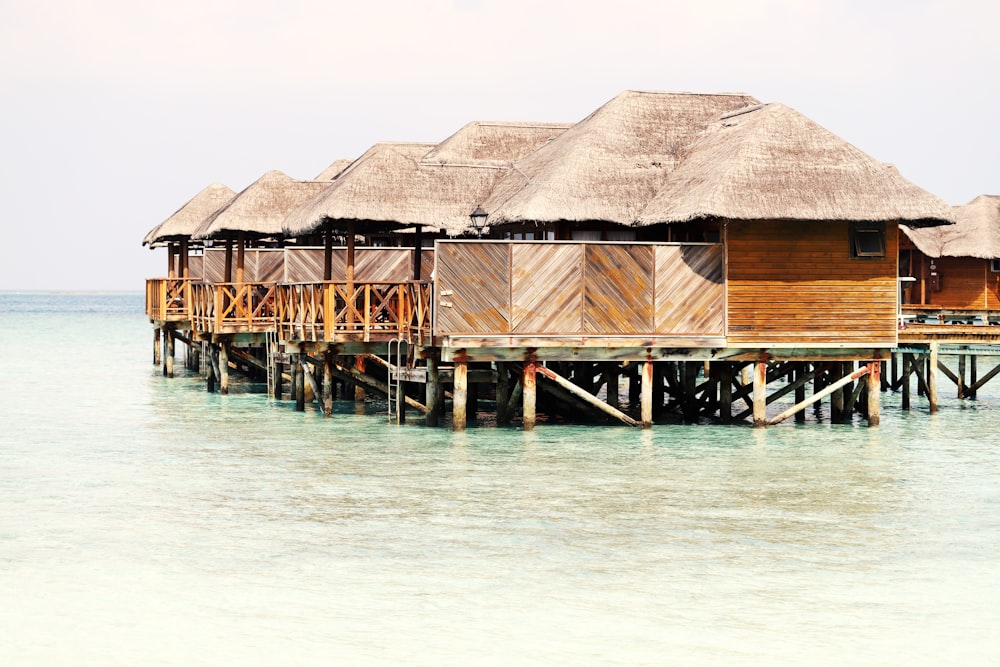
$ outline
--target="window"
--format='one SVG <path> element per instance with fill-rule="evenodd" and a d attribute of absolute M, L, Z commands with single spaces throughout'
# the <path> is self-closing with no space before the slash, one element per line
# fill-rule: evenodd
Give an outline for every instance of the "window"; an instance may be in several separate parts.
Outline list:
<path fill-rule="evenodd" d="M 851 257 L 857 258 L 880 257 L 885 257 L 885 228 L 883 223 L 853 223 L 850 229 Z"/>
<path fill-rule="evenodd" d="M 990 259 L 990 271 L 996 273 L 1000 273 L 1000 259 Z"/>

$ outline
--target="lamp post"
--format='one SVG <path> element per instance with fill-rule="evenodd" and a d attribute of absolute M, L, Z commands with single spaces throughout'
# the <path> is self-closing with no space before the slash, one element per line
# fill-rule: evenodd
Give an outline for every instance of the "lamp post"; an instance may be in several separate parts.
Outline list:
<path fill-rule="evenodd" d="M 471 225 L 474 227 L 477 233 L 477 237 L 481 239 L 482 231 L 488 216 L 488 213 L 482 209 L 481 205 L 478 205 L 470 214 Z"/>

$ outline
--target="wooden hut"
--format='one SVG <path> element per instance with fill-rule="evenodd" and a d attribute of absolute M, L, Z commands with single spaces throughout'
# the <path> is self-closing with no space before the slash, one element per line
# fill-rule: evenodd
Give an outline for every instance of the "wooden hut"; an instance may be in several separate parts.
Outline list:
<path fill-rule="evenodd" d="M 1000 209 L 1000 196 L 981 195 L 970 202 L 953 208 L 956 226 L 922 229 L 906 229 L 900 245 L 899 274 L 903 279 L 903 312 L 916 318 L 938 321 L 987 322 L 996 321 L 1000 315 Z"/>
<path fill-rule="evenodd" d="M 188 277 L 192 275 L 200 277 L 201 273 L 200 267 L 192 271 L 188 252 L 191 236 L 206 219 L 227 204 L 236 194 L 233 190 L 222 184 L 216 183 L 208 186 L 196 195 L 168 218 L 149 231 L 143 241 L 143 245 L 154 247 L 168 246 L 168 277 Z"/>

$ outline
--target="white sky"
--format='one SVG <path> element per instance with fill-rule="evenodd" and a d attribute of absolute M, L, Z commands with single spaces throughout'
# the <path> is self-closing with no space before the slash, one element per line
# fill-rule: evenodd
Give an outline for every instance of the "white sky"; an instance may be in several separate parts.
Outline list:
<path fill-rule="evenodd" d="M 624 89 L 749 93 L 766 102 L 783 102 L 880 160 L 895 163 L 906 178 L 956 205 L 982 194 L 1000 194 L 1000 130 L 994 116 L 1000 103 L 1000 3 L 975 0 L 708 0 L 383 0 L 173 0 L 153 3 L 136 0 L 0 0 L 0 230 L 0 289 L 142 290 L 144 278 L 164 273 L 165 251 L 141 247 L 142 236 L 211 182 L 222 182 L 238 192 L 268 170 L 279 169 L 296 178 L 312 178 L 336 158 L 356 157 L 377 141 L 441 141 L 471 119 L 576 122 Z"/>

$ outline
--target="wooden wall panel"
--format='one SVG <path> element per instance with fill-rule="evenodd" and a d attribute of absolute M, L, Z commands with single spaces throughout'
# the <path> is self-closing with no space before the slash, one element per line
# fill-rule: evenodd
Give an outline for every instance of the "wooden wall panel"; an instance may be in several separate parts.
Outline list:
<path fill-rule="evenodd" d="M 286 247 L 285 255 L 284 283 L 308 283 L 321 282 L 323 278 L 324 262 L 324 248 L 306 247 Z M 343 275 L 344 270 L 342 262 L 338 268 L 334 257 L 333 275 Z"/>
<path fill-rule="evenodd" d="M 193 279 L 198 280 L 202 279 L 204 270 L 204 258 L 200 255 L 189 256 L 188 262 L 189 268 L 189 276 Z"/>
<path fill-rule="evenodd" d="M 654 245 L 619 245 L 587 244 L 586 249 L 586 265 L 585 272 L 586 292 L 584 308 L 584 332 L 590 334 L 615 335 L 647 335 L 654 330 L 653 316 L 654 272 Z"/>
<path fill-rule="evenodd" d="M 668 333 L 722 336 L 725 330 L 724 249 L 722 245 L 694 245 L 690 246 L 657 246 L 656 253 L 655 331 L 663 333 Z"/>
<path fill-rule="evenodd" d="M 816 346 L 827 344 L 881 347 L 894 345 L 896 340 L 897 242 L 896 224 L 886 224 L 886 257 L 851 259 L 848 223 L 834 222 L 791 223 L 771 221 L 730 222 L 727 226 L 728 267 L 727 334 L 731 345 L 798 344 Z"/>
<path fill-rule="evenodd" d="M 435 312 L 437 331 L 446 334 L 488 334 L 507 333 L 510 329 L 510 244 L 441 243 L 437 245 Z"/>
<path fill-rule="evenodd" d="M 940 292 L 929 288 L 926 295 L 927 303 L 946 309 L 985 309 L 987 302 L 987 282 L 989 270 L 989 260 L 974 258 L 942 257 L 933 259 L 940 277 Z"/>
<path fill-rule="evenodd" d="M 583 328 L 584 298 L 584 245 L 555 245 L 511 244 L 511 330 L 520 335 L 579 333 Z"/>
<path fill-rule="evenodd" d="M 203 281 L 213 283 L 219 283 L 223 282 L 225 273 L 225 250 L 221 248 L 209 248 L 204 251 L 203 270 Z M 234 253 L 234 262 L 235 260 L 235 251 Z"/>
<path fill-rule="evenodd" d="M 257 282 L 282 282 L 284 279 L 284 250 L 279 248 L 268 248 L 254 250 L 255 262 L 253 277 L 248 279 L 248 281 Z"/>

